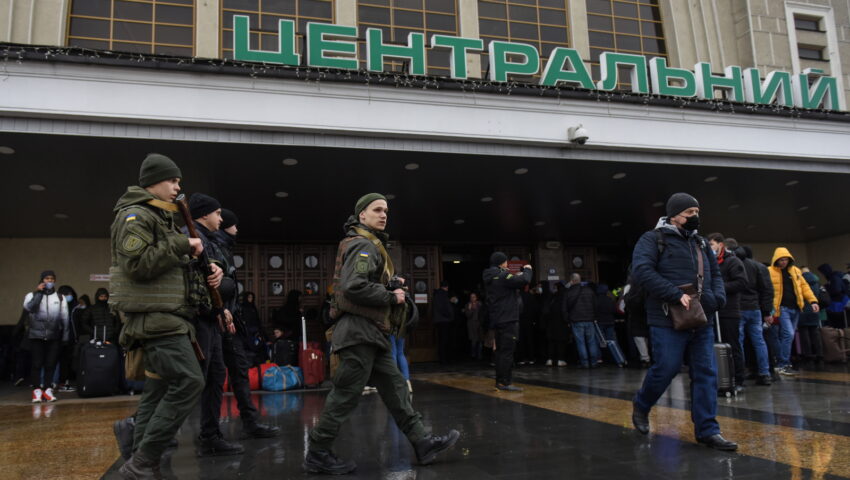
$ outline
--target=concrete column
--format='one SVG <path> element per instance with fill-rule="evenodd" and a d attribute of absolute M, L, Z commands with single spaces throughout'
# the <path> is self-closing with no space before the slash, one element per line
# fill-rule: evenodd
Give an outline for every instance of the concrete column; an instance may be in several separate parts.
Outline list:
<path fill-rule="evenodd" d="M 336 0 L 335 5 L 335 23 L 340 25 L 357 26 L 357 0 Z"/>
<path fill-rule="evenodd" d="M 590 61 L 590 51 L 588 27 L 586 4 L 586 0 L 570 0 L 568 5 L 569 9 L 569 17 L 570 46 L 578 51 L 582 59 Z"/>
<path fill-rule="evenodd" d="M 477 0 L 458 0 L 458 13 L 459 33 L 461 37 L 470 38 L 480 38 L 478 4 Z M 477 53 L 472 53 L 467 55 L 467 70 L 470 78 L 481 78 L 482 74 L 481 63 L 481 56 Z"/>
<path fill-rule="evenodd" d="M 221 58 L 220 38 L 221 32 L 220 17 L 221 4 L 220 0 L 197 0 L 195 4 L 196 6 L 195 45 L 195 56 L 202 58 Z"/>
<path fill-rule="evenodd" d="M 693 28 L 691 23 L 690 10 L 687 3 L 680 0 L 662 0 L 658 3 L 662 13 L 663 26 L 670 66 L 691 69 L 697 61 L 697 55 Z"/>
<path fill-rule="evenodd" d="M 11 42 L 12 19 L 14 14 L 14 0 L 0 0 L 0 41 L 5 42 Z"/>

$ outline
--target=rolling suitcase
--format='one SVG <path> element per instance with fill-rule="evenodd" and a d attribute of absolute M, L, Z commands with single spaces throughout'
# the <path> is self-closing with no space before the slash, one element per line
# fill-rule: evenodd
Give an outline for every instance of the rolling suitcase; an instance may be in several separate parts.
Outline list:
<path fill-rule="evenodd" d="M 94 337 L 89 343 L 82 346 L 80 353 L 80 367 L 77 392 L 80 397 L 87 397 L 110 396 L 119 391 L 121 378 L 121 356 L 118 346 L 105 341 L 107 327 L 103 326 L 103 339 L 98 339 L 97 331 L 94 332 Z"/>
<path fill-rule="evenodd" d="M 821 337 L 822 341 L 824 362 L 829 363 L 846 363 L 846 352 L 844 348 L 845 337 L 844 330 L 826 326 L 821 328 Z"/>
<path fill-rule="evenodd" d="M 719 321 L 719 315 L 715 315 L 715 322 L 717 333 L 717 341 L 714 345 L 714 349 L 717 367 L 717 375 L 718 395 L 729 397 L 736 395 L 734 373 L 734 361 L 732 356 L 731 345 L 722 343 Z"/>
<path fill-rule="evenodd" d="M 593 321 L 600 344 L 600 346 L 608 350 L 617 366 L 621 368 L 626 367 L 627 362 L 619 346 L 615 340 L 607 340 L 597 322 Z"/>
<path fill-rule="evenodd" d="M 308 344 L 306 337 L 306 322 L 304 316 L 302 316 L 302 340 L 301 349 L 299 352 L 299 365 L 303 374 L 304 386 L 309 387 L 318 387 L 324 380 L 324 361 L 322 349 L 317 348 L 315 343 Z"/>

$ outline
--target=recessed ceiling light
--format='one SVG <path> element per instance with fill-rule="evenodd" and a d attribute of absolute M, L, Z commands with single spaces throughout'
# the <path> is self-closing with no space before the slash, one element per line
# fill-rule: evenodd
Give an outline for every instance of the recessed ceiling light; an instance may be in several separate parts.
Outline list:
<path fill-rule="evenodd" d="M 809 231 L 810 230 L 816 229 L 816 226 L 815 225 L 811 225 L 806 227 Z"/>
<path fill-rule="evenodd" d="M 68 219 L 69 217 L 69 215 L 62 213 L 55 213 L 54 216 L 54 218 L 59 219 Z"/>
<path fill-rule="evenodd" d="M 298 160 L 294 158 L 287 158 L 283 160 L 283 165 L 288 166 L 294 166 L 298 164 Z"/>
<path fill-rule="evenodd" d="M 802 212 L 807 210 L 810 208 L 807 206 L 802 206 L 797 209 L 798 212 Z"/>
<path fill-rule="evenodd" d="M 453 260 L 453 262 L 451 263 L 455 264 L 459 264 L 462 262 L 459 260 Z"/>
<path fill-rule="evenodd" d="M 290 195 L 289 194 L 288 192 L 280 191 L 275 193 L 275 196 L 279 198 L 286 198 Z"/>
<path fill-rule="evenodd" d="M 522 175 L 528 173 L 528 168 L 526 168 L 522 167 L 524 168 L 519 168 L 514 171 L 514 173 L 518 175 Z"/>
<path fill-rule="evenodd" d="M 707 177 L 703 180 L 707 183 L 710 183 L 715 181 L 719 178 L 716 176 L 710 176 L 708 177 Z"/>
<path fill-rule="evenodd" d="M 416 170 L 419 168 L 419 164 L 415 163 L 407 163 L 404 168 L 411 171 Z"/>
<path fill-rule="evenodd" d="M 276 216 L 272 216 L 274 217 L 270 217 L 269 220 L 270 221 L 275 223 L 282 222 L 282 217 Z"/>
<path fill-rule="evenodd" d="M 610 226 L 614 227 L 618 227 L 622 226 L 622 222 L 617 221 L 610 224 L 612 225 Z"/>
<path fill-rule="evenodd" d="M 456 219 L 455 221 L 454 219 L 454 224 L 459 225 L 464 224 L 465 222 L 465 220 L 461 219 Z"/>
<path fill-rule="evenodd" d="M 728 207 L 729 210 L 731 210 L 737 209 L 741 206 L 738 204 L 733 204 Z"/>
<path fill-rule="evenodd" d="M 480 200 L 485 203 L 493 201 L 493 197 L 489 196 L 484 196 L 486 197 L 482 197 Z"/>
<path fill-rule="evenodd" d="M 582 200 L 578 199 L 576 199 L 571 201 L 570 200 L 570 205 L 576 206 L 582 203 Z"/>
<path fill-rule="evenodd" d="M 619 173 L 615 173 L 612 177 L 613 179 L 618 180 L 626 177 L 627 175 L 626 173 L 622 172 L 617 172 Z"/>
<path fill-rule="evenodd" d="M 800 182 L 797 180 L 792 180 L 785 183 L 786 186 L 793 186 L 798 184 Z"/>
<path fill-rule="evenodd" d="M 658 208 L 664 206 L 664 202 L 658 201 L 652 204 L 652 206 L 656 208 Z"/>
<path fill-rule="evenodd" d="M 396 195 L 392 194 L 386 194 L 385 197 L 389 200 L 394 200 L 396 197 Z"/>
<path fill-rule="evenodd" d="M 28 186 L 29 189 L 35 191 L 42 191 L 46 190 L 46 187 L 42 185 L 38 184 L 33 184 Z"/>
<path fill-rule="evenodd" d="M 8 155 L 16 153 L 14 152 L 16 151 L 12 148 L 7 146 L 0 146 L 0 154 L 6 154 Z"/>
<path fill-rule="evenodd" d="M 534 226 L 543 226 L 547 223 L 544 221 L 538 221 L 534 223 Z"/>

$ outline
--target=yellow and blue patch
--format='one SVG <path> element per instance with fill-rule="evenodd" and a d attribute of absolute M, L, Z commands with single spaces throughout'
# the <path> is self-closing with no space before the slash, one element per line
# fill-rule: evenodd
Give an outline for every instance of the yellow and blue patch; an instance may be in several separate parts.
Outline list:
<path fill-rule="evenodd" d="M 369 253 L 367 252 L 361 251 L 359 254 L 360 257 L 369 257 Z"/>
<path fill-rule="evenodd" d="M 137 215 L 135 214 L 130 214 L 125 217 L 125 223 L 128 222 L 134 221 L 137 219 Z"/>

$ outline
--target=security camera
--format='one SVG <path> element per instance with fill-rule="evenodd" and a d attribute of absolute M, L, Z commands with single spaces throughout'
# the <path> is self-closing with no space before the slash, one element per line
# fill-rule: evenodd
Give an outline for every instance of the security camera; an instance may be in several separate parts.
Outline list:
<path fill-rule="evenodd" d="M 581 124 L 575 127 L 570 127 L 568 130 L 568 140 L 572 143 L 576 143 L 580 145 L 584 145 L 589 137 L 587 130 Z"/>

